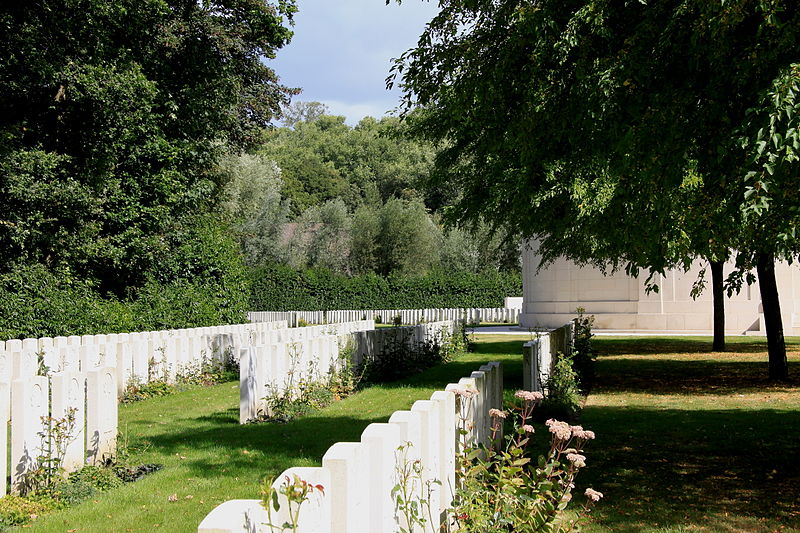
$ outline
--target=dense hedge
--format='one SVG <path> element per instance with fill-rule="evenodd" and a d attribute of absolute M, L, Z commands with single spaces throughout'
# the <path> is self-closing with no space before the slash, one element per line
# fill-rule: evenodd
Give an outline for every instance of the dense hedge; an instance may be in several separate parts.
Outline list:
<path fill-rule="evenodd" d="M 158 330 L 206 326 L 245 322 L 247 301 L 246 281 L 237 289 L 210 282 L 190 282 L 183 280 L 168 282 L 150 281 L 125 300 L 108 295 L 102 296 L 89 286 L 84 284 L 68 284 L 39 266 L 17 270 L 11 274 L 0 276 L 0 340 L 44 337 Z"/>
<path fill-rule="evenodd" d="M 313 269 L 300 271 L 281 265 L 272 265 L 253 269 L 252 274 L 250 308 L 254 311 L 323 310 L 350 309 L 398 309 L 419 308 L 502 307 L 505 296 L 518 296 L 522 294 L 522 282 L 520 273 L 491 272 L 482 274 L 455 273 L 439 273 L 417 278 L 394 276 L 383 277 L 373 274 L 351 277 L 336 275 L 327 270 Z"/>

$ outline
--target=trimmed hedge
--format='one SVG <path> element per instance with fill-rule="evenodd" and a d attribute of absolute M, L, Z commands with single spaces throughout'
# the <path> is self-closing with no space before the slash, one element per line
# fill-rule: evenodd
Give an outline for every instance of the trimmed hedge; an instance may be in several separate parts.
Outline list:
<path fill-rule="evenodd" d="M 158 330 L 208 326 L 230 323 L 243 323 L 246 319 L 246 280 L 238 287 L 229 283 L 227 287 L 221 287 L 219 283 L 178 280 L 170 282 L 150 281 L 129 298 L 119 299 L 113 296 L 103 296 L 86 284 L 68 284 L 40 265 L 17 270 L 11 274 L 0 276 L 0 340 Z"/>
<path fill-rule="evenodd" d="M 493 272 L 473 274 L 460 272 L 438 273 L 416 278 L 396 276 L 383 277 L 373 274 L 350 277 L 335 274 L 323 269 L 296 270 L 286 266 L 275 264 L 256 268 L 251 271 L 251 293 L 250 306 L 252 311 L 289 311 L 355 309 L 389 309 L 503 307 L 504 297 L 522 295 L 521 273 Z"/>

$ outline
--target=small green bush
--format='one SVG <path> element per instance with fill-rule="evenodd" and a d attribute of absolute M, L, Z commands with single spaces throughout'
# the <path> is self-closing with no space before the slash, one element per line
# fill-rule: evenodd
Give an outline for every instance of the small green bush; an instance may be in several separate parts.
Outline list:
<path fill-rule="evenodd" d="M 58 500 L 62 506 L 67 507 L 77 504 L 92 497 L 96 494 L 97 490 L 92 484 L 82 480 L 72 482 L 63 482 L 58 484 L 53 491 L 53 497 Z"/>
<path fill-rule="evenodd" d="M 556 362 L 553 366 L 552 372 L 545 384 L 546 394 L 541 406 L 541 410 L 546 418 L 563 418 L 570 419 L 574 417 L 580 408 L 580 392 L 577 373 L 573 367 L 573 361 L 571 357 L 559 352 L 556 356 Z"/>
<path fill-rule="evenodd" d="M 131 378 L 127 385 L 121 400 L 122 403 L 131 403 L 151 398 L 173 394 L 177 390 L 175 386 L 163 380 L 156 380 L 146 383 L 142 383 L 137 379 Z"/>
<path fill-rule="evenodd" d="M 578 375 L 578 378 L 581 390 L 585 392 L 589 390 L 594 380 L 595 370 L 596 351 L 592 347 L 592 340 L 593 335 L 592 331 L 594 320 L 594 315 L 587 316 L 583 316 L 584 308 L 577 308 L 578 317 L 575 320 L 575 332 L 573 350 L 573 366 Z"/>
<path fill-rule="evenodd" d="M 124 483 L 117 475 L 113 469 L 99 466 L 87 465 L 77 471 L 70 473 L 68 478 L 70 483 L 85 483 L 100 491 L 106 491 L 120 486 Z"/>

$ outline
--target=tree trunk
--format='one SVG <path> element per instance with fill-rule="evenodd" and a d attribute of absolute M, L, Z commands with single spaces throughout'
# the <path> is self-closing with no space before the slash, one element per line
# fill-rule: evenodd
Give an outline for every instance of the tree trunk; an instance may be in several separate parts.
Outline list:
<path fill-rule="evenodd" d="M 723 283 L 723 267 L 724 263 L 721 261 L 710 261 L 710 265 L 712 277 L 713 309 L 713 342 L 712 351 L 719 352 L 725 351 L 725 297 Z"/>
<path fill-rule="evenodd" d="M 769 375 L 769 380 L 788 380 L 788 366 L 780 307 L 774 267 L 774 258 L 772 254 L 758 253 L 757 271 L 768 343 Z"/>

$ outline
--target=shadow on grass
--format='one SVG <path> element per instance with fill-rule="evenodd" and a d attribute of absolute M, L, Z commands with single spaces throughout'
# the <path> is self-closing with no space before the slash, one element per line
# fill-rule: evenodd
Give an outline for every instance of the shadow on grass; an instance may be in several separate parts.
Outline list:
<path fill-rule="evenodd" d="M 589 466 L 578 479 L 582 487 L 591 486 L 605 493 L 605 499 L 597 509 L 599 522 L 613 531 L 632 532 L 651 528 L 697 525 L 712 526 L 712 531 L 762 531 L 758 524 L 770 520 L 791 527 L 800 527 L 800 449 L 800 412 L 789 410 L 767 409 L 746 411 L 706 410 L 697 411 L 615 408 L 605 407 L 586 407 L 582 415 L 582 424 L 597 432 L 597 439 L 588 450 Z M 723 527 L 724 516 L 739 524 Z"/>
<path fill-rule="evenodd" d="M 600 357 L 629 354 L 644 355 L 652 354 L 663 355 L 691 353 L 711 353 L 712 337 L 642 337 L 634 338 L 594 337 L 592 341 L 594 348 L 598 350 Z M 719 354 L 732 353 L 766 353 L 767 348 L 766 339 L 758 337 L 728 337 L 726 341 L 726 351 Z M 787 351 L 800 351 L 800 338 L 786 338 Z"/>
<path fill-rule="evenodd" d="M 224 468 L 229 472 L 247 472 L 256 467 L 264 470 L 263 475 L 275 475 L 288 466 L 296 465 L 304 461 L 319 464 L 326 450 L 336 442 L 354 442 L 359 440 L 362 432 L 370 423 L 387 421 L 389 414 L 371 417 L 368 410 L 361 409 L 355 416 L 332 416 L 319 411 L 285 424 L 267 423 L 240 425 L 238 421 L 238 408 L 231 408 L 196 417 L 198 423 L 182 431 L 167 427 L 161 432 L 146 437 L 152 447 L 162 453 L 174 455 L 189 446 L 194 450 L 202 452 L 192 455 L 203 458 L 188 463 L 194 476 L 207 476 L 216 469 Z M 453 361 L 433 367 L 421 373 L 399 381 L 374 385 L 390 394 L 396 389 L 423 388 L 440 391 L 447 384 L 468 376 L 482 365 L 494 360 L 503 360 L 507 388 L 518 388 L 521 377 L 521 355 L 517 355 L 520 343 L 505 343 L 479 344 L 477 352 L 462 356 Z M 364 404 L 358 395 L 345 400 L 356 406 Z M 264 459 L 259 462 L 253 460 L 253 452 L 262 452 Z M 409 409 L 413 401 L 401 408 Z"/>
<path fill-rule="evenodd" d="M 597 364 L 598 382 L 595 392 L 625 392 L 655 394 L 673 394 L 696 395 L 745 393 L 755 392 L 774 393 L 800 392 L 800 386 L 796 381 L 783 383 L 769 382 L 768 377 L 766 354 L 764 362 L 740 361 L 661 359 L 600 359 Z M 800 375 L 800 362 L 793 361 L 789 363 L 790 377 Z"/>

